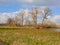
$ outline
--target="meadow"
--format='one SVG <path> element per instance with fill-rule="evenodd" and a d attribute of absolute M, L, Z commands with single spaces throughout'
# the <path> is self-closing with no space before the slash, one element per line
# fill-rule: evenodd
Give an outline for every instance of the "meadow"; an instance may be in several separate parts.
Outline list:
<path fill-rule="evenodd" d="M 46 29 L 41 29 L 27 28 L 0 28 L 0 40 L 2 40 L 3 41 L 5 45 L 60 45 L 60 32 L 53 31 Z"/>

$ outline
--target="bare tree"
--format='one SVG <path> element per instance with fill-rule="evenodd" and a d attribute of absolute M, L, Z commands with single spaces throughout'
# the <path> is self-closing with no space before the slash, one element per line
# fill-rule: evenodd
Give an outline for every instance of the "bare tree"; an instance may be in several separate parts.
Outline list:
<path fill-rule="evenodd" d="M 32 15 L 33 21 L 36 26 L 37 24 L 37 16 L 40 10 L 40 8 L 36 8 L 38 7 L 35 8 L 29 11 L 31 12 L 28 12 Z"/>
<path fill-rule="evenodd" d="M 14 21 L 16 25 L 21 25 L 21 19 L 19 15 L 15 17 Z"/>
<path fill-rule="evenodd" d="M 14 20 L 16 25 L 23 26 L 24 17 L 25 11 L 24 10 L 20 10 L 18 15 L 14 17 L 16 18 Z"/>
<path fill-rule="evenodd" d="M 26 11 L 22 10 L 21 9 L 20 14 L 22 25 L 23 27 L 24 20 L 24 16 L 25 12 Z"/>
<path fill-rule="evenodd" d="M 43 17 L 42 24 L 43 25 L 48 16 L 51 15 L 51 10 L 49 8 L 45 8 L 43 13 Z"/>
<path fill-rule="evenodd" d="M 15 23 L 10 17 L 7 22 L 9 26 L 15 26 Z"/>

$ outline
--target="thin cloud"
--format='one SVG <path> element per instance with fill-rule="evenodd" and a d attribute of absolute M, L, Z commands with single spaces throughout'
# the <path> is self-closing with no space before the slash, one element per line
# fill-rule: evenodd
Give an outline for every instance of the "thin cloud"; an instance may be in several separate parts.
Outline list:
<path fill-rule="evenodd" d="M 6 3 L 7 4 L 12 2 L 13 3 L 14 2 L 19 3 L 25 5 L 30 5 L 43 6 L 60 6 L 60 0 L 0 0 L 0 4 L 5 4 Z"/>
<path fill-rule="evenodd" d="M 60 6 L 60 0 L 16 0 L 23 4 L 27 4 L 28 2 L 29 5 L 33 5 L 44 6 Z"/>
<path fill-rule="evenodd" d="M 0 0 L 0 4 L 5 5 L 9 3 L 9 0 Z"/>

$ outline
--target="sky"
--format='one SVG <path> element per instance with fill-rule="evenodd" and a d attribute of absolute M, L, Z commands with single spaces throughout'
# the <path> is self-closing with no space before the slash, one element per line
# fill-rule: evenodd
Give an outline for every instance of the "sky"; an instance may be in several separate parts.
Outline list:
<path fill-rule="evenodd" d="M 24 10 L 28 10 L 34 7 L 38 6 L 43 7 L 47 7 L 51 9 L 52 11 L 52 16 L 50 17 L 52 21 L 57 22 L 55 23 L 60 24 L 60 0 L 0 0 L 0 22 L 4 22 L 8 19 L 6 19 L 7 16 L 6 15 L 10 16 L 11 18 L 12 15 L 16 15 L 17 12 L 19 12 L 19 10 L 24 9 Z"/>

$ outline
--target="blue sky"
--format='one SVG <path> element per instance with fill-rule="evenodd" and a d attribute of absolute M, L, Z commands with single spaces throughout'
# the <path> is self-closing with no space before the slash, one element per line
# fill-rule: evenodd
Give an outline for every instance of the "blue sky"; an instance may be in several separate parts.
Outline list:
<path fill-rule="evenodd" d="M 0 5 L 0 13 L 7 12 L 13 12 L 17 11 L 21 9 L 29 9 L 33 7 L 31 6 L 26 6 L 18 4 L 15 3 L 15 4 L 4 5 Z M 50 6 L 48 7 L 52 10 L 52 14 L 55 15 L 60 15 L 60 7 L 58 6 Z"/>
<path fill-rule="evenodd" d="M 0 4 L 0 13 L 7 12 L 13 12 L 17 11 L 21 9 L 29 9 L 33 7 L 31 6 L 26 6 L 19 3 L 10 3 L 6 5 Z M 60 7 L 58 6 L 46 6 L 49 7 L 51 9 L 53 14 L 56 15 L 60 15 Z M 41 7 L 41 6 L 40 5 L 40 7 Z"/>
<path fill-rule="evenodd" d="M 0 12 L 1 14 L 6 13 L 10 13 L 15 12 L 21 9 L 25 9 L 23 10 L 28 9 L 30 9 L 35 6 L 41 6 L 39 7 L 44 6 L 49 7 L 52 11 L 52 19 L 57 23 L 59 23 L 60 25 L 60 0 L 0 0 Z M 58 22 L 56 22 L 56 21 L 57 21 Z"/>

